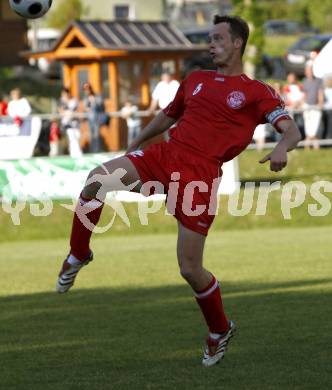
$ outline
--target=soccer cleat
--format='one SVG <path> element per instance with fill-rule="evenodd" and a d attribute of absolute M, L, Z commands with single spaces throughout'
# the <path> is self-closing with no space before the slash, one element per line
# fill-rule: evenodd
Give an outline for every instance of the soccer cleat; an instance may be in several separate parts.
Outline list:
<path fill-rule="evenodd" d="M 56 291 L 59 293 L 64 293 L 68 291 L 73 285 L 75 281 L 77 274 L 82 267 L 86 265 L 93 260 L 93 254 L 91 251 L 89 255 L 81 264 L 73 265 L 68 262 L 69 254 L 63 263 L 63 265 L 58 277 L 57 283 L 56 284 Z"/>
<path fill-rule="evenodd" d="M 228 345 L 236 330 L 235 324 L 233 321 L 229 321 L 229 329 L 225 333 L 221 335 L 219 339 L 213 339 L 209 337 L 207 338 L 207 342 L 203 357 L 202 364 L 206 367 L 212 366 L 220 362 L 224 355 L 226 351 Z"/>

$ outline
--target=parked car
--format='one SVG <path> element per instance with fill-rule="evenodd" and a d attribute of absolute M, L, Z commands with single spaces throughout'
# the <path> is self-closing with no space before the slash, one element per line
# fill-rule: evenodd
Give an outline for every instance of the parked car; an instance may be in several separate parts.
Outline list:
<path fill-rule="evenodd" d="M 299 23 L 295 21 L 287 20 L 269 20 L 264 23 L 264 32 L 269 35 L 287 35 L 296 34 L 301 32 L 301 27 Z"/>
<path fill-rule="evenodd" d="M 318 34 L 314 35 L 302 37 L 289 48 L 285 56 L 285 68 L 287 73 L 292 72 L 301 77 L 304 75 L 304 71 L 306 62 L 310 60 L 315 58 L 322 49 L 332 38 L 332 34 Z"/>
<path fill-rule="evenodd" d="M 273 19 L 265 22 L 263 28 L 264 26 L 264 32 L 268 35 L 291 35 L 303 33 L 314 33 L 319 34 L 319 29 L 314 27 L 306 26 L 296 21 L 279 19 Z"/>

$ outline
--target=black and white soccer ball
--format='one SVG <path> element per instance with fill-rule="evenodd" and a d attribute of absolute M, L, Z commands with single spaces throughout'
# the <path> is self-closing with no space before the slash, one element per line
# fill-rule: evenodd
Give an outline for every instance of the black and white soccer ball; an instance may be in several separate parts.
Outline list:
<path fill-rule="evenodd" d="M 44 15 L 48 12 L 52 5 L 53 0 L 9 0 L 10 7 L 19 15 L 24 18 L 30 19 L 34 19 L 42 17 Z"/>

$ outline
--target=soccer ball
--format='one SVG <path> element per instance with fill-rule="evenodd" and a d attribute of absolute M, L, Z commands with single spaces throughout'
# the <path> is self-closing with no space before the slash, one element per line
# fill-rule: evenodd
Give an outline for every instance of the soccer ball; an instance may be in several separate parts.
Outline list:
<path fill-rule="evenodd" d="M 39 18 L 46 14 L 50 8 L 53 0 L 9 0 L 10 7 L 19 15 L 24 18 L 33 19 Z"/>

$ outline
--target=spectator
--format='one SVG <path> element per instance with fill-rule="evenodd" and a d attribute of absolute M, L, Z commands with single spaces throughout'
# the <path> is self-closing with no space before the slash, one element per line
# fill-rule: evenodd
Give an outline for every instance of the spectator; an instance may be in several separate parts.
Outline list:
<path fill-rule="evenodd" d="M 110 119 L 109 115 L 105 111 L 105 107 L 104 102 L 102 96 L 95 94 L 95 93 L 92 87 L 89 83 L 85 83 L 83 87 L 85 95 L 86 96 L 84 100 L 85 111 L 88 112 L 88 119 L 90 130 L 90 147 L 89 151 L 92 153 L 97 153 L 101 150 L 100 141 L 100 128 L 103 126 L 108 126 Z"/>
<path fill-rule="evenodd" d="M 158 108 L 162 110 L 167 107 L 169 103 L 173 101 L 180 84 L 177 80 L 172 79 L 171 74 L 165 71 L 161 76 L 161 80 L 157 84 L 152 93 L 152 98 L 150 106 L 148 110 L 151 114 Z M 166 139 L 168 138 L 168 134 L 167 130 L 164 134 L 164 138 Z"/>
<path fill-rule="evenodd" d="M 61 136 L 60 129 L 56 120 L 52 120 L 50 124 L 50 131 L 49 140 L 50 148 L 49 155 L 50 157 L 54 157 L 59 155 L 59 145 Z"/>
<path fill-rule="evenodd" d="M 166 108 L 169 103 L 173 100 L 175 96 L 180 84 L 177 80 L 172 79 L 170 73 L 165 72 L 161 75 L 161 79 L 156 86 L 153 91 L 152 95 L 152 99 L 149 110 L 152 114 L 158 108 L 162 109 Z"/>
<path fill-rule="evenodd" d="M 256 147 L 257 150 L 260 151 L 264 149 L 265 142 L 266 136 L 266 130 L 267 124 L 259 124 L 255 129 L 253 136 L 253 140 L 255 141 Z"/>
<path fill-rule="evenodd" d="M 8 110 L 7 108 L 8 114 L 9 116 L 14 119 L 14 121 L 18 126 L 22 126 L 23 119 L 29 116 L 31 112 L 31 107 L 27 99 L 21 96 L 21 90 L 18 88 L 14 89 L 10 92 L 11 99 L 8 104 Z"/>
<path fill-rule="evenodd" d="M 0 96 L 0 116 L 6 116 L 7 114 L 7 110 L 8 106 L 7 102 L 3 96 Z"/>
<path fill-rule="evenodd" d="M 319 149 L 319 146 L 317 134 L 320 127 L 322 116 L 322 112 L 324 101 L 324 96 L 323 83 L 322 79 L 316 78 L 313 73 L 312 67 L 312 63 L 310 62 L 306 64 L 305 71 L 305 78 L 303 82 L 304 102 L 304 110 L 303 114 L 305 135 L 306 136 L 305 141 L 306 141 L 305 148 L 309 149 L 311 144 L 315 150 Z"/>
<path fill-rule="evenodd" d="M 290 72 L 287 76 L 287 82 L 282 91 L 283 96 L 285 100 L 286 107 L 301 131 L 303 137 L 304 130 L 303 117 L 302 107 L 304 98 L 303 86 L 299 83 L 295 74 Z"/>
<path fill-rule="evenodd" d="M 133 105 L 133 104 L 131 100 L 127 100 L 124 106 L 121 110 L 121 114 L 122 118 L 126 119 L 128 131 L 128 145 L 131 145 L 132 141 L 137 137 L 141 130 L 141 120 L 139 116 L 137 115 L 138 109 L 137 105 Z"/>
<path fill-rule="evenodd" d="M 296 75 L 293 73 L 289 73 L 287 76 L 287 83 L 283 88 L 283 94 L 287 108 L 291 111 L 301 109 L 303 103 L 304 95 L 301 84 L 299 84 Z"/>
<path fill-rule="evenodd" d="M 325 138 L 330 139 L 332 139 L 332 76 L 325 80 L 324 96 L 325 98 L 324 108 L 325 112 L 325 130 L 326 130 L 325 134 Z"/>
<path fill-rule="evenodd" d="M 82 151 L 80 145 L 80 123 L 77 117 L 75 117 L 75 113 L 77 113 L 78 107 L 78 100 L 71 96 L 70 92 L 68 88 L 62 88 L 60 100 L 59 105 L 59 112 L 61 115 L 61 128 L 62 132 L 67 134 L 69 145 L 69 153 L 72 158 L 77 158 L 82 156 Z"/>

